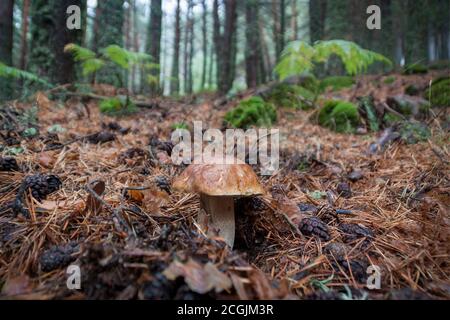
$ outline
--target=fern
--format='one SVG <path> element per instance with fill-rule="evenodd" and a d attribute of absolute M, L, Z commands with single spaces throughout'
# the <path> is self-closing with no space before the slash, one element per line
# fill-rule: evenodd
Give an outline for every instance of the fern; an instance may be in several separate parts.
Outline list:
<path fill-rule="evenodd" d="M 32 73 L 8 66 L 0 62 L 0 77 L 9 77 L 11 78 L 27 80 L 33 82 L 39 83 L 43 85 L 48 87 L 52 87 L 52 85 L 47 81 L 43 79 Z"/>
<path fill-rule="evenodd" d="M 132 65 L 137 64 L 141 64 L 151 60 L 151 56 L 143 53 L 129 51 L 116 45 L 110 45 L 102 50 L 104 56 L 117 65 L 123 68 L 128 70 Z"/>
<path fill-rule="evenodd" d="M 342 40 L 331 40 L 329 41 L 318 41 L 312 46 L 303 41 L 296 41 L 289 43 L 284 50 L 280 61 L 275 68 L 275 72 L 280 76 L 281 80 L 293 75 L 311 72 L 314 68 L 315 63 L 319 63 L 326 62 L 333 55 L 337 55 L 342 61 L 345 67 L 346 71 L 349 75 L 355 75 L 366 71 L 368 67 L 375 62 L 379 61 L 392 66 L 392 62 L 384 56 L 375 52 L 362 48 L 354 42 Z"/>

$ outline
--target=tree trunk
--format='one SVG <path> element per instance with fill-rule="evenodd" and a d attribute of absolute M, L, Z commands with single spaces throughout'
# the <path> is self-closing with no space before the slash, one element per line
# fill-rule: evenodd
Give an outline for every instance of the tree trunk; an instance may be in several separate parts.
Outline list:
<path fill-rule="evenodd" d="M 13 34 L 13 14 L 14 0 L 2 0 L 0 4 L 0 62 L 1 62 L 9 66 L 13 65 L 12 64 Z M 12 88 L 10 79 L 0 78 L 0 101 L 10 99 L 12 95 Z"/>
<path fill-rule="evenodd" d="M 325 22 L 326 18 L 327 4 L 326 0 L 309 0 L 309 19 L 310 41 L 312 44 L 318 40 L 324 39 L 325 33 Z"/>
<path fill-rule="evenodd" d="M 71 5 L 76 5 L 81 8 L 86 7 L 82 4 L 83 0 L 58 0 L 53 3 L 53 14 L 52 14 L 54 21 L 52 25 L 53 27 L 51 33 L 50 44 L 54 59 L 52 62 L 51 71 L 51 81 L 56 84 L 64 84 L 72 82 L 76 79 L 76 75 L 73 58 L 69 53 L 64 53 L 64 46 L 70 43 L 82 44 L 82 37 L 83 33 L 81 29 L 69 30 L 66 25 L 67 21 L 67 15 L 66 10 Z"/>
<path fill-rule="evenodd" d="M 162 0 L 152 0 L 151 3 L 150 26 L 149 37 L 149 42 L 148 44 L 149 48 L 148 53 L 153 57 L 153 62 L 159 66 L 161 62 L 160 60 L 161 46 L 162 24 Z M 160 94 L 160 72 L 159 68 L 151 69 L 151 74 L 153 81 L 150 85 L 150 93 L 154 96 Z"/>
<path fill-rule="evenodd" d="M 28 22 L 29 16 L 29 11 L 30 1 L 28 0 L 24 0 L 23 4 L 22 17 L 21 43 L 21 50 L 19 66 L 21 70 L 26 70 L 27 65 L 27 60 L 28 42 L 27 38 L 28 32 L 29 20 Z"/>
<path fill-rule="evenodd" d="M 298 39 L 298 17 L 297 0 L 291 0 L 291 8 L 292 12 L 291 21 L 291 25 L 292 33 L 291 40 L 294 41 Z"/>
<path fill-rule="evenodd" d="M 203 10 L 202 23 L 203 51 L 203 58 L 202 75 L 200 87 L 202 91 L 205 87 L 207 68 L 207 52 L 208 48 L 207 35 L 207 7 L 206 0 L 202 0 L 202 6 Z"/>
<path fill-rule="evenodd" d="M 236 0 L 224 0 L 225 8 L 225 21 L 223 34 L 220 30 L 220 23 L 218 11 L 218 1 L 215 0 L 213 8 L 214 22 L 214 40 L 216 49 L 217 65 L 217 80 L 219 93 L 226 94 L 232 87 L 234 79 L 234 73 L 236 53 L 236 31 L 237 9 L 237 4 Z"/>
<path fill-rule="evenodd" d="M 259 57 L 260 57 L 259 43 L 259 39 L 258 35 L 259 33 L 258 18 L 258 6 L 255 0 L 247 0 L 245 3 L 246 29 L 246 47 L 245 51 L 246 71 L 246 83 L 248 88 L 253 88 L 257 87 L 258 83 L 258 69 L 260 65 Z"/>
<path fill-rule="evenodd" d="M 171 94 L 179 94 L 179 59 L 181 34 L 180 25 L 180 0 L 177 0 L 176 15 L 175 21 L 174 44 L 172 68 L 171 74 L 170 91 Z"/>

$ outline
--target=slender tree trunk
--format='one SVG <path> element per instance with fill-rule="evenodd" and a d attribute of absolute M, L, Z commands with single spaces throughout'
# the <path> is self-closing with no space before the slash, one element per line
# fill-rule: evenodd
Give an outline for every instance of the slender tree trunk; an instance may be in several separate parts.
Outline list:
<path fill-rule="evenodd" d="M 191 94 L 193 91 L 193 69 L 192 71 L 193 66 L 194 46 L 194 37 L 195 39 L 194 30 L 194 24 L 195 22 L 193 14 L 192 9 L 191 10 L 191 14 L 189 26 L 189 49 L 188 70 L 188 94 Z"/>
<path fill-rule="evenodd" d="M 325 33 L 325 25 L 327 6 L 327 0 L 309 0 L 309 20 L 310 38 L 310 42 L 313 43 L 318 40 L 324 39 Z"/>
<path fill-rule="evenodd" d="M 135 52 L 139 52 L 139 40 L 138 23 L 139 19 L 138 14 L 138 10 L 136 0 L 133 0 L 132 4 L 133 12 L 132 10 L 133 16 L 132 14 L 133 20 L 133 35 L 132 33 L 133 48 Z M 139 69 L 136 65 L 133 66 L 132 75 L 132 89 L 135 94 L 138 90 L 138 82 L 140 70 Z"/>
<path fill-rule="evenodd" d="M 177 0 L 177 4 L 175 17 L 174 48 L 171 76 L 170 89 L 170 94 L 179 94 L 179 61 L 181 33 L 180 26 L 180 0 Z"/>
<path fill-rule="evenodd" d="M 193 0 L 188 0 L 188 7 L 186 13 L 185 29 L 184 44 L 184 61 L 183 65 L 184 69 L 183 75 L 184 89 L 184 94 L 188 94 L 192 93 L 192 89 L 190 86 L 190 58 L 191 48 L 190 50 L 191 42 L 191 35 L 192 27 L 191 29 L 192 20 Z"/>
<path fill-rule="evenodd" d="M 26 70 L 27 65 L 27 61 L 28 41 L 27 39 L 29 22 L 28 20 L 29 16 L 29 11 L 30 1 L 28 0 L 24 0 L 23 3 L 22 20 L 21 41 L 21 51 L 19 67 L 23 70 Z"/>
<path fill-rule="evenodd" d="M 202 22 L 203 50 L 203 58 L 202 75 L 201 84 L 200 87 L 202 91 L 205 87 L 207 68 L 207 52 L 208 48 L 207 35 L 207 7 L 206 0 L 202 0 L 202 5 L 203 11 Z"/>
<path fill-rule="evenodd" d="M 245 3 L 246 29 L 246 47 L 245 51 L 246 71 L 246 83 L 248 88 L 255 88 L 258 84 L 258 69 L 260 65 L 259 57 L 258 42 L 259 40 L 257 36 L 259 32 L 258 19 L 258 6 L 255 0 L 247 0 Z"/>
<path fill-rule="evenodd" d="M 151 3 L 150 26 L 148 49 L 149 53 L 152 57 L 155 64 L 160 65 L 161 44 L 162 26 L 162 0 L 152 0 Z M 150 91 L 153 96 L 160 94 L 160 72 L 159 68 L 150 71 L 154 81 L 150 86 Z"/>
<path fill-rule="evenodd" d="M 291 40 L 293 41 L 298 39 L 298 15 L 297 0 L 291 0 L 291 11 L 292 9 L 291 24 L 292 33 Z"/>
<path fill-rule="evenodd" d="M 13 34 L 13 14 L 14 0 L 1 0 L 0 5 L 0 62 L 10 66 L 12 65 Z M 9 79 L 0 78 L 0 101 L 10 99 L 12 95 L 12 87 Z"/>
<path fill-rule="evenodd" d="M 225 8 L 225 21 L 223 35 L 220 31 L 220 23 L 218 11 L 218 1 L 215 0 L 213 8 L 214 22 L 214 38 L 216 48 L 217 66 L 217 75 L 218 91 L 222 94 L 226 94 L 232 87 L 234 79 L 235 69 L 236 47 L 236 31 L 237 9 L 237 0 L 224 0 Z"/>

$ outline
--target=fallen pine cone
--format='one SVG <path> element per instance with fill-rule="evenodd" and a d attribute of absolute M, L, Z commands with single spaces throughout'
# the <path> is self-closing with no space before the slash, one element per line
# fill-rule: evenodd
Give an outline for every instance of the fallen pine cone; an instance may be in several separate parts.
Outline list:
<path fill-rule="evenodd" d="M 299 225 L 299 229 L 301 233 L 307 236 L 316 236 L 320 238 L 321 240 L 328 241 L 331 239 L 327 225 L 320 219 L 316 217 L 308 217 L 301 220 Z"/>
<path fill-rule="evenodd" d="M 102 131 L 88 136 L 86 139 L 89 143 L 95 144 L 104 143 L 111 141 L 113 141 L 117 138 L 116 137 L 113 133 L 106 131 Z"/>
<path fill-rule="evenodd" d="M 343 233 L 342 237 L 344 242 L 349 243 L 347 242 L 352 242 L 358 239 L 362 238 L 366 238 L 363 243 L 363 247 L 367 247 L 370 243 L 372 240 L 374 236 L 373 231 L 366 227 L 362 226 L 358 224 L 348 223 L 341 223 L 343 224 L 339 225 L 339 230 Z"/>
<path fill-rule="evenodd" d="M 20 171 L 20 169 L 15 158 L 11 157 L 0 157 L 0 171 Z"/>

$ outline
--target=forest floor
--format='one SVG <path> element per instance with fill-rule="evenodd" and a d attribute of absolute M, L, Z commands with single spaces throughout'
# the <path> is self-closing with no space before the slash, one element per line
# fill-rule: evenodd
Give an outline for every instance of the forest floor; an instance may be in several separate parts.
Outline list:
<path fill-rule="evenodd" d="M 448 151 L 449 124 L 441 109 L 429 122 L 433 134 L 427 142 L 412 144 L 395 141 L 382 150 L 369 153 L 370 145 L 378 139 L 380 132 L 357 135 L 339 134 L 309 122 L 310 113 L 300 110 L 279 109 L 279 121 L 275 126 L 281 130 L 280 170 L 271 176 L 259 176 L 267 194 L 254 199 L 241 199 L 237 204 L 237 223 L 236 246 L 232 251 L 220 241 L 204 237 L 194 222 L 200 201 L 196 195 L 177 193 L 170 189 L 171 182 L 184 169 L 170 163 L 170 141 L 173 123 L 201 120 L 209 127 L 221 128 L 224 113 L 237 103 L 235 99 L 220 107 L 214 106 L 212 97 L 200 96 L 185 100 L 155 99 L 155 107 L 121 118 L 107 117 L 99 112 L 96 101 L 90 100 L 86 107 L 76 98 L 69 99 L 63 109 L 59 103 L 50 101 L 44 93 L 39 93 L 33 103 L 38 106 L 40 137 L 19 141 L 24 151 L 16 156 L 21 170 L 17 172 L 0 172 L 0 204 L 5 206 L 15 199 L 26 176 L 38 173 L 57 175 L 63 186 L 39 203 L 25 196 L 29 217 L 6 210 L 0 216 L 0 298 L 47 299 L 218 299 L 450 299 L 450 167 Z M 397 76 L 394 84 L 377 84 L 373 77 L 362 77 L 353 88 L 330 94 L 349 100 L 372 93 L 379 100 L 401 91 L 409 83 L 426 85 L 433 75 L 415 76 Z M 68 290 L 66 267 L 70 264 L 79 265 L 81 270 L 81 290 Z M 381 289 L 366 289 L 367 267 L 377 265 L 381 273 Z M 303 232 L 306 221 L 319 230 L 314 237 Z M 57 124 L 66 129 L 56 135 L 47 134 L 47 129 Z M 26 109 L 32 105 L 16 103 L 16 107 Z M 100 199 L 92 196 L 93 191 L 101 193 Z M 100 86 L 97 93 L 108 95 Z"/>

